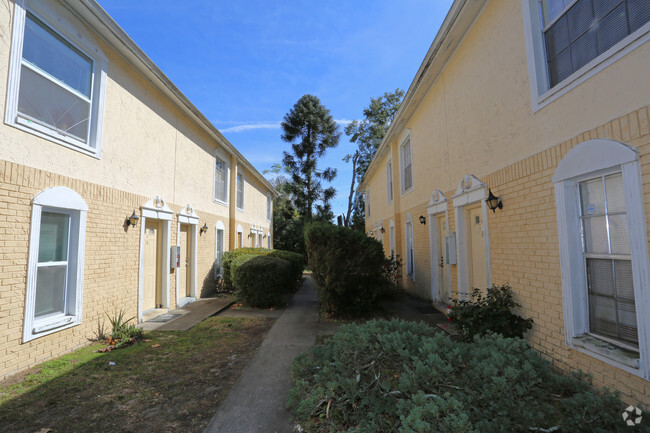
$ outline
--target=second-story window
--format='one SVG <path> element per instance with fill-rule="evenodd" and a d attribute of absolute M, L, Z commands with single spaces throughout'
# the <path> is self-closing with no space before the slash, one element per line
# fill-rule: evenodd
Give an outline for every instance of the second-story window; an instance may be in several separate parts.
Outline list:
<path fill-rule="evenodd" d="M 542 0 L 540 1 L 549 78 L 549 83 L 551 88 L 585 65 L 646 24 L 650 19 L 650 2 L 645 0 Z"/>
<path fill-rule="evenodd" d="M 105 79 L 106 61 L 101 53 L 79 29 L 70 27 L 75 23 L 67 21 L 63 15 L 40 14 L 30 8 L 38 6 L 38 2 L 27 1 L 28 10 L 17 4 L 14 28 L 14 50 L 11 55 L 13 64 L 10 69 L 9 88 L 7 103 L 6 122 L 24 130 L 95 156 L 99 156 Z M 50 23 L 57 24 L 56 29 Z"/>
<path fill-rule="evenodd" d="M 392 202 L 393 198 L 393 193 L 392 172 L 392 161 L 388 160 L 386 167 L 387 187 L 387 200 L 389 203 Z"/>
<path fill-rule="evenodd" d="M 214 199 L 219 202 L 226 203 L 228 194 L 228 165 L 225 159 L 220 156 L 222 155 L 218 154 L 215 157 L 215 164 L 214 187 Z"/>
<path fill-rule="evenodd" d="M 244 208 L 244 184 L 245 182 L 243 173 L 239 172 L 237 175 L 237 189 L 236 194 L 237 192 L 236 206 L 239 210 L 243 210 Z"/>
<path fill-rule="evenodd" d="M 401 191 L 404 192 L 409 191 L 413 186 L 412 160 L 411 145 L 411 141 L 409 136 L 400 146 L 400 154 L 401 184 Z"/>

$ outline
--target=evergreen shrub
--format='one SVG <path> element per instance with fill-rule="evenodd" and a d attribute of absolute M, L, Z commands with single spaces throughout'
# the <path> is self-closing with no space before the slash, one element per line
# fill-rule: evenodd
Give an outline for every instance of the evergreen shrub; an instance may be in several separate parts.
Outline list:
<path fill-rule="evenodd" d="M 302 254 L 297 253 L 289 251 L 279 250 L 274 250 L 268 255 L 272 257 L 277 257 L 287 261 L 291 264 L 291 273 L 293 276 L 295 282 L 300 279 L 302 275 L 304 267 L 304 258 Z"/>
<path fill-rule="evenodd" d="M 525 340 L 493 334 L 466 342 L 453 341 L 447 334 L 433 331 L 427 324 L 386 320 L 341 326 L 336 334 L 323 345 L 314 347 L 307 353 L 296 358 L 292 366 L 293 385 L 287 405 L 293 412 L 303 431 L 318 432 L 390 432 L 497 433 L 562 432 L 591 433 L 648 431 L 645 412 L 642 425 L 631 428 L 623 422 L 622 415 L 627 405 L 606 390 L 596 391 L 582 380 L 586 376 L 560 375 L 551 370 L 549 362 L 528 346 Z"/>
<path fill-rule="evenodd" d="M 232 272 L 236 298 L 251 307 L 264 308 L 282 306 L 286 305 L 295 291 L 296 281 L 293 277 L 291 263 L 278 257 L 247 255 L 238 258 L 234 261 Z"/>
<path fill-rule="evenodd" d="M 351 315 L 364 314 L 375 308 L 377 299 L 384 293 L 387 284 L 382 275 L 382 267 L 385 261 L 382 244 L 358 231 L 325 223 L 317 223 L 306 226 L 305 238 L 309 267 L 318 286 L 319 301 L 326 312 L 337 315 Z"/>
<path fill-rule="evenodd" d="M 254 248 L 246 247 L 244 248 L 239 248 L 234 250 L 226 251 L 223 256 L 222 260 L 223 282 L 223 287 L 224 291 L 233 291 L 234 287 L 232 281 L 232 275 L 231 264 L 236 258 L 242 255 L 265 255 L 271 253 L 273 250 L 261 248 Z"/>
<path fill-rule="evenodd" d="M 516 337 L 523 338 L 524 333 L 532 327 L 533 320 L 524 318 L 513 313 L 511 309 L 521 306 L 514 301 L 511 287 L 507 284 L 501 286 L 494 285 L 488 289 L 485 297 L 479 289 L 474 288 L 471 300 L 453 300 L 451 310 L 448 317 L 453 325 L 466 340 L 470 340 L 476 335 L 485 335 L 489 333 L 496 333 L 508 337 Z"/>

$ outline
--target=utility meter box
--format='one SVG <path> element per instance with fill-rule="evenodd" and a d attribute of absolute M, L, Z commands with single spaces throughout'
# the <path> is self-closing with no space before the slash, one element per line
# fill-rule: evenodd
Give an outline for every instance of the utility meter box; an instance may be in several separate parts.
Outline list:
<path fill-rule="evenodd" d="M 456 241 L 456 232 L 449 232 L 445 238 L 445 247 L 446 253 L 445 255 L 447 264 L 457 264 Z"/>
<path fill-rule="evenodd" d="M 171 249 L 170 259 L 171 263 L 171 268 L 178 268 L 180 267 L 181 255 L 181 250 L 180 246 L 172 246 Z"/>

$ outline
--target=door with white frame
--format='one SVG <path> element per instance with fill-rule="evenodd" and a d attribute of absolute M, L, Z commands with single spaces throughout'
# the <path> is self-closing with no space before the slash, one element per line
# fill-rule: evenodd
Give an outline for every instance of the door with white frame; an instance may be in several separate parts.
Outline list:
<path fill-rule="evenodd" d="M 478 288 L 484 292 L 491 284 L 489 237 L 487 218 L 487 206 L 485 202 L 487 195 L 487 186 L 473 175 L 466 175 L 461 181 L 452 199 L 455 212 L 457 255 L 457 273 L 459 298 L 466 299 L 471 295 L 473 288 Z"/>

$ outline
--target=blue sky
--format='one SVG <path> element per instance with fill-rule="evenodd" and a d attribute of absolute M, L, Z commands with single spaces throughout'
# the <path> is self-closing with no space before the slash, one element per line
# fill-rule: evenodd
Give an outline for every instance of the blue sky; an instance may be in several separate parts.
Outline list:
<path fill-rule="evenodd" d="M 260 172 L 281 161 L 282 151 L 290 149 L 281 139 L 280 121 L 300 97 L 307 93 L 316 95 L 339 123 L 342 134 L 338 148 L 330 150 L 318 168 L 337 167 L 338 175 L 332 184 L 338 191 L 332 206 L 335 214 L 345 213 L 351 178 L 351 167 L 341 159 L 356 148 L 344 134 L 345 123 L 361 117 L 371 98 L 399 88 L 407 90 L 451 4 L 452 0 L 294 1 L 243 1 L 99 0 L 100 4 L 192 102 Z"/>

